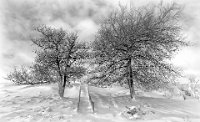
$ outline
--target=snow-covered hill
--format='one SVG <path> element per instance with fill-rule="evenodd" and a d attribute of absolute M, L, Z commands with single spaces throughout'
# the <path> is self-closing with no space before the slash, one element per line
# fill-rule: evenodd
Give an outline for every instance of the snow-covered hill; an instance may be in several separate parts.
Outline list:
<path fill-rule="evenodd" d="M 89 91 L 93 101 L 94 101 L 95 112 L 93 114 L 89 113 L 88 114 L 78 113 L 77 110 L 78 94 L 77 90 L 79 88 L 77 84 L 73 87 L 67 89 L 65 94 L 66 98 L 60 99 L 57 93 L 57 84 L 42 85 L 32 86 L 17 86 L 12 84 L 8 84 L 1 87 L 0 92 L 1 97 L 0 102 L 0 122 L 87 122 L 129 122 L 133 121 L 128 119 L 122 116 L 122 112 L 126 110 L 126 107 L 137 106 L 142 106 L 145 110 L 153 112 L 151 114 L 147 114 L 139 119 L 134 120 L 134 121 L 145 122 L 200 122 L 200 102 L 194 99 L 188 99 L 184 101 L 183 99 L 169 99 L 164 97 L 161 93 L 157 92 L 144 92 L 138 91 L 137 94 L 138 94 L 137 101 L 131 101 L 128 95 L 128 90 L 124 88 L 116 86 L 111 88 L 99 88 L 92 86 L 89 87 Z"/>

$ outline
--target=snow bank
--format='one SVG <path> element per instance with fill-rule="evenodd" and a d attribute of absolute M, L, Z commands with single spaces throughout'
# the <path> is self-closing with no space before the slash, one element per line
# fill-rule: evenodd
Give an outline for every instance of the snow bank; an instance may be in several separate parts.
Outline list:
<path fill-rule="evenodd" d="M 53 94 L 54 92 L 51 87 L 47 86 L 38 86 L 34 87 L 26 87 L 21 89 L 17 94 L 21 96 L 27 96 L 31 97 L 34 96 L 38 96 L 42 95 L 43 96 L 47 96 Z"/>
<path fill-rule="evenodd" d="M 1 93 L 0 106 L 0 122 L 68 122 L 66 121 L 75 122 L 82 122 L 86 121 L 97 122 L 129 122 L 131 121 L 118 114 L 124 110 L 125 110 L 125 106 L 136 106 L 142 104 L 148 105 L 149 106 L 144 106 L 144 110 L 151 111 L 155 111 L 155 114 L 148 113 L 141 119 L 135 120 L 141 122 L 182 122 L 186 121 L 195 122 L 200 122 L 200 105 L 199 101 L 190 100 L 177 100 L 162 98 L 158 97 L 163 95 L 159 92 L 155 92 L 147 93 L 143 92 L 137 97 L 137 101 L 131 101 L 128 94 L 129 90 L 117 86 L 110 88 L 98 88 L 90 86 L 89 90 L 94 101 L 95 109 L 95 114 L 78 114 L 76 110 L 77 106 L 77 100 L 79 89 L 79 84 L 75 84 L 70 88 L 66 88 L 65 93 L 65 98 L 61 99 L 58 95 L 58 88 L 57 84 L 45 84 L 47 85 L 27 86 L 6 85 L 0 88 Z"/>
<path fill-rule="evenodd" d="M 72 85 L 74 86 L 65 88 L 64 97 L 69 98 L 78 98 L 79 94 L 79 92 L 80 86 Z"/>
<path fill-rule="evenodd" d="M 53 121 L 58 122 L 56 121 L 62 122 L 66 121 L 66 118 L 70 118 L 73 114 L 77 114 L 76 113 L 75 109 L 77 104 L 75 99 L 61 99 L 58 95 L 58 89 L 57 84 L 49 84 L 32 86 L 22 85 L 18 86 L 13 84 L 11 85 L 6 85 L 2 87 L 1 91 L 2 95 L 0 101 L 0 122 L 48 122 Z"/>

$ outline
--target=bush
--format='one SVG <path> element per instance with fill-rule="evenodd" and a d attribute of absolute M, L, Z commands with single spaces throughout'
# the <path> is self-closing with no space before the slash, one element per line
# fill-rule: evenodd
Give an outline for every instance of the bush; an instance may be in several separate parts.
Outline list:
<path fill-rule="evenodd" d="M 14 67 L 14 70 L 7 75 L 6 79 L 11 81 L 15 83 L 16 84 L 20 85 L 27 84 L 32 85 L 36 84 L 40 84 L 56 82 L 58 80 L 58 76 L 53 71 L 38 65 L 34 64 L 32 67 L 28 68 L 27 68 L 23 66 L 19 67 L 21 68 Z"/>
<path fill-rule="evenodd" d="M 13 71 L 11 72 L 9 72 L 11 73 L 7 75 L 6 79 L 11 81 L 17 84 L 32 84 L 32 78 L 30 74 L 29 76 L 29 72 L 28 69 L 23 66 L 22 66 L 19 68 L 15 67 Z"/>

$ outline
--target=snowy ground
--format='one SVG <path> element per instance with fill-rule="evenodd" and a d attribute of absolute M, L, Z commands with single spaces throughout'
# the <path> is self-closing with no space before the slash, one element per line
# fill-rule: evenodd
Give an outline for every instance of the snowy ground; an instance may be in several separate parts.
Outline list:
<path fill-rule="evenodd" d="M 75 114 L 76 114 L 76 105 L 77 99 L 75 98 L 61 99 L 58 97 L 57 90 L 57 86 L 58 85 L 54 84 L 53 85 L 37 86 L 13 86 L 9 85 L 2 87 L 1 91 L 0 110 L 0 122 L 5 122 L 3 121 L 12 122 L 50 122 L 50 121 L 54 122 L 61 121 L 59 122 L 65 121 L 66 122 L 66 118 L 69 119 Z"/>
<path fill-rule="evenodd" d="M 134 120 L 128 120 L 120 114 L 127 109 L 124 107 L 136 106 L 140 105 L 147 110 L 152 111 L 152 113 L 146 115 L 140 119 L 133 121 L 146 122 L 200 122 L 200 102 L 194 99 L 188 99 L 185 101 L 181 99 L 170 99 L 163 97 L 163 95 L 157 92 L 146 93 L 142 92 L 138 93 L 137 101 L 130 101 L 128 94 L 128 90 L 120 87 L 115 86 L 114 88 L 98 88 L 91 86 L 89 87 L 89 91 L 94 102 L 95 113 L 77 113 L 78 93 L 79 88 L 78 84 L 71 88 L 66 90 L 65 95 L 66 99 L 59 99 L 57 92 L 57 84 L 44 85 L 32 86 L 18 86 L 11 84 L 0 84 L 0 122 L 124 122 L 130 122 Z"/>

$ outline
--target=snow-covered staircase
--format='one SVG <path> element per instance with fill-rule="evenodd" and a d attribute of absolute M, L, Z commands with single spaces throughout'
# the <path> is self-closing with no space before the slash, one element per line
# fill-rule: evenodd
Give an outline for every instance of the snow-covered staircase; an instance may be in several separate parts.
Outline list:
<path fill-rule="evenodd" d="M 93 111 L 89 96 L 88 87 L 88 85 L 86 84 L 81 84 L 80 89 L 80 94 L 78 106 L 78 112 L 81 113 L 92 113 Z"/>

